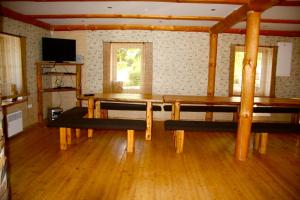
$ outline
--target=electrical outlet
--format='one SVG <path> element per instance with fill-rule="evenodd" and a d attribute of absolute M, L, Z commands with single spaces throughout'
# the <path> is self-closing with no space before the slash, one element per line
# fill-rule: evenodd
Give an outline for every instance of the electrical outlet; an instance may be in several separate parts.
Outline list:
<path fill-rule="evenodd" d="M 28 104 L 28 108 L 32 108 L 32 104 Z"/>

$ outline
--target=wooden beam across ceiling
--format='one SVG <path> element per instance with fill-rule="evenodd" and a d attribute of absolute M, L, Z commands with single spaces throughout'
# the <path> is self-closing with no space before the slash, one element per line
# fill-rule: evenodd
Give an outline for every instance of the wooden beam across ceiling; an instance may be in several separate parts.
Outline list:
<path fill-rule="evenodd" d="M 91 18 L 97 19 L 95 18 L 109 18 L 140 19 L 151 19 L 170 20 L 181 20 L 202 21 L 221 21 L 225 19 L 226 18 L 221 17 L 207 16 L 173 16 L 167 15 L 169 16 L 161 15 L 149 15 L 129 14 L 55 14 L 51 15 L 25 15 L 31 18 L 38 19 L 65 19 L 80 18 L 84 19 Z M 296 24 L 300 24 L 300 20 L 272 19 L 261 19 L 261 22 L 266 23 L 281 23 Z"/>
<path fill-rule="evenodd" d="M 129 0 L 132 2 L 141 2 L 139 1 L 148 2 L 157 2 L 176 3 L 196 3 L 215 4 L 226 4 L 239 5 L 248 3 L 249 0 Z M 31 0 L 34 2 L 107 2 L 112 1 L 110 2 L 118 1 L 122 1 L 123 0 L 120 0 Z M 16 1 L 29 1 L 27 0 L 13 0 Z M 128 0 L 124 0 L 123 1 L 123 2 L 128 2 Z M 12 1 L 10 0 L 1 0 L 4 1 Z"/>
<path fill-rule="evenodd" d="M 53 25 L 52 28 L 53 31 L 63 31 L 84 30 L 149 30 L 172 31 L 176 31 L 195 32 L 208 32 L 210 28 L 210 27 L 189 26 L 163 26 L 143 25 L 100 25 L 96 24 L 94 25 Z"/>
<path fill-rule="evenodd" d="M 129 14 L 64 14 L 62 15 L 27 15 L 29 16 L 36 19 L 57 19 L 76 18 L 119 18 L 138 19 L 153 19 L 172 20 L 188 20 L 207 21 L 220 21 L 224 19 L 225 18 L 220 17 L 206 16 L 174 16 L 154 15 L 149 15 Z"/>
<path fill-rule="evenodd" d="M 51 25 L 49 24 L 35 19 L 22 14 L 16 12 L 7 8 L 3 7 L 0 4 L 0 16 L 5 16 L 16 20 L 23 21 L 23 22 L 31 24 L 45 29 L 50 29 L 51 27 Z"/>
<path fill-rule="evenodd" d="M 246 19 L 247 13 L 247 12 L 251 10 L 255 11 L 262 12 L 275 5 L 279 3 L 281 1 L 279 0 L 266 0 L 262 2 L 261 0 L 253 0 L 249 2 L 249 3 L 242 6 L 238 9 L 234 11 L 230 14 L 223 20 L 218 23 L 211 28 L 211 32 L 214 33 L 219 33 L 223 32 L 227 29 L 228 29 L 237 23 L 242 21 Z"/>

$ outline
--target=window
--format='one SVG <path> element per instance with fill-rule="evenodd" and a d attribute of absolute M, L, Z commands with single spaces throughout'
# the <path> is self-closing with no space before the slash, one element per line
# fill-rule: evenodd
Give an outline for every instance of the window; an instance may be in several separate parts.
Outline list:
<path fill-rule="evenodd" d="M 1 80 L 2 98 L 10 98 L 23 95 L 26 95 L 27 91 L 26 87 L 25 66 L 25 38 L 6 34 L 0 33 L 0 70 Z"/>
<path fill-rule="evenodd" d="M 104 67 L 103 74 L 104 78 L 103 85 L 103 92 L 116 92 L 131 93 L 152 94 L 152 43 L 104 43 Z"/>
<path fill-rule="evenodd" d="M 277 47 L 259 47 L 258 52 L 256 71 L 255 90 L 255 96 L 274 96 L 275 90 L 275 74 L 277 54 Z M 242 74 L 244 54 L 244 46 L 237 45 L 233 45 L 231 49 L 231 62 L 230 73 L 229 96 L 238 96 L 241 94 Z"/>

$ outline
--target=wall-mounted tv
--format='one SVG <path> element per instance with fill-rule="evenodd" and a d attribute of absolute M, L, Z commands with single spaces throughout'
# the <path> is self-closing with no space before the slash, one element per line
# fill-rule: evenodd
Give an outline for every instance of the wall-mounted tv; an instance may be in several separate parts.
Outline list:
<path fill-rule="evenodd" d="M 60 63 L 63 62 L 72 61 L 76 61 L 76 40 L 69 39 L 49 38 L 44 38 L 46 37 L 42 38 L 42 60 L 45 61 L 52 61 Z"/>

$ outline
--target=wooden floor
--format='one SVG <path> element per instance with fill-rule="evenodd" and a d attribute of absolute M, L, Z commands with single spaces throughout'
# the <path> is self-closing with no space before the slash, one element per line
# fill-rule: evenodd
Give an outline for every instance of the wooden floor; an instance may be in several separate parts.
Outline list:
<path fill-rule="evenodd" d="M 136 148 L 134 154 L 126 154 L 126 133 L 109 131 L 96 132 L 93 139 L 88 140 L 85 133 L 79 140 L 75 140 L 71 147 L 66 151 L 59 151 L 58 129 L 51 129 L 41 126 L 36 126 L 13 138 L 8 142 L 11 195 L 12 199 L 33 200 L 50 199 L 48 200 L 105 199 L 167 200 L 172 199 L 196 200 L 201 199 L 300 199 L 300 157 L 299 136 L 291 134 L 275 134 L 270 137 L 267 155 L 264 156 L 250 152 L 249 159 L 245 162 L 235 161 L 234 156 L 234 135 L 227 133 L 187 133 L 184 148 L 184 153 L 179 155 L 174 152 L 171 132 L 164 132 L 162 122 L 155 122 L 152 141 L 144 141 L 144 133 L 140 132 L 136 134 Z"/>

